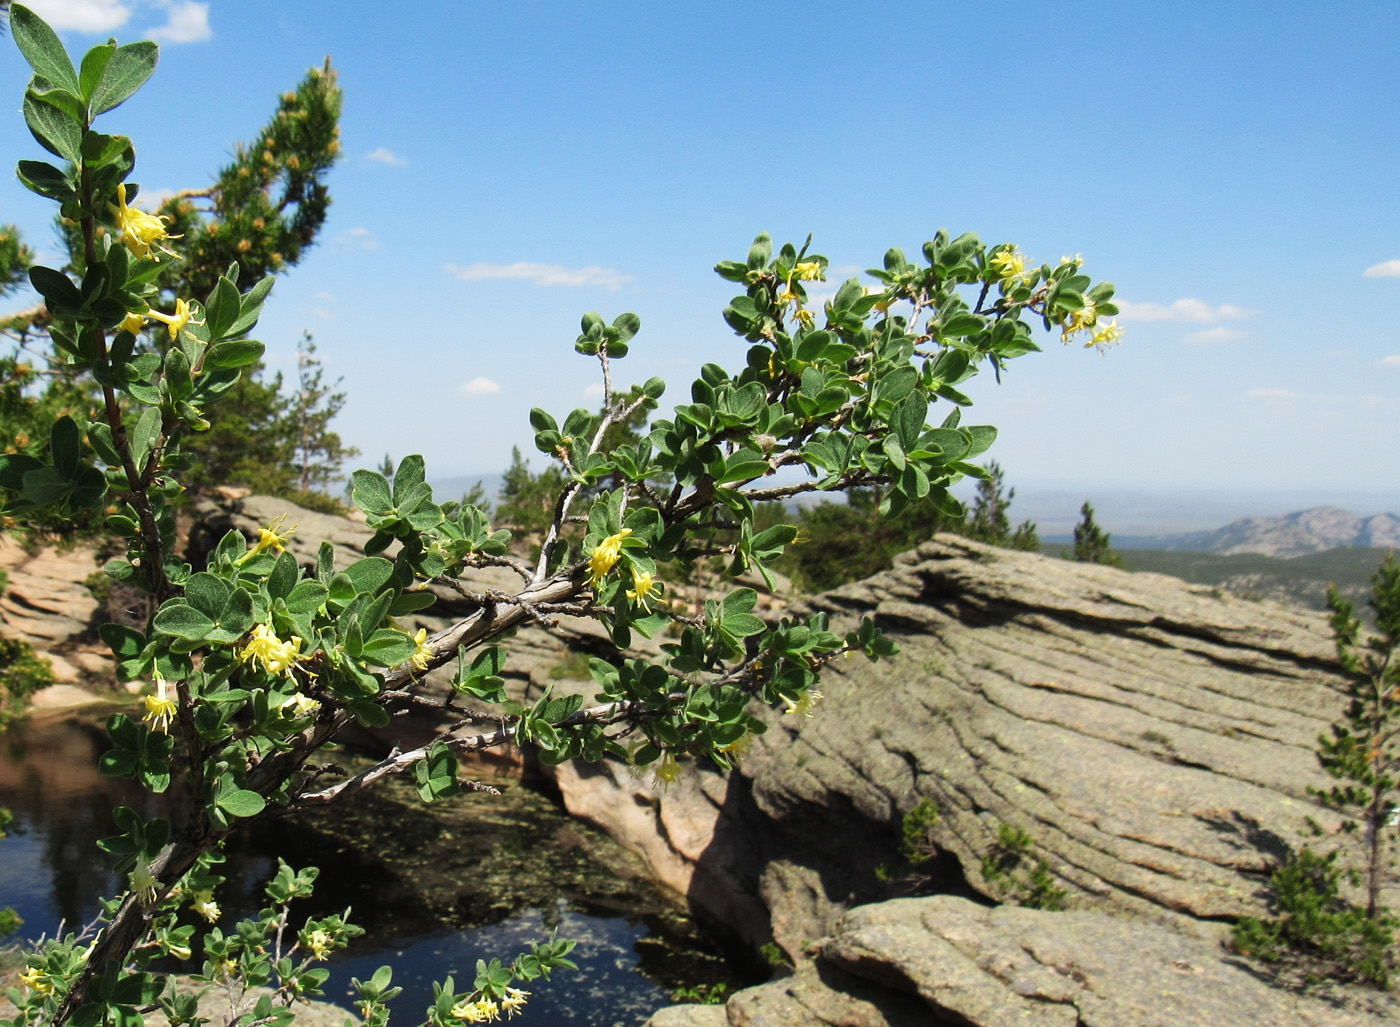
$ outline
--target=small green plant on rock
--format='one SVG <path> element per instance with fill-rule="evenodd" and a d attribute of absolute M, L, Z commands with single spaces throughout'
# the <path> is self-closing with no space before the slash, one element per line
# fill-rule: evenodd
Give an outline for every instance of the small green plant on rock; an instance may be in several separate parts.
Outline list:
<path fill-rule="evenodd" d="M 1271 874 L 1270 885 L 1275 916 L 1269 919 L 1241 918 L 1232 935 L 1236 950 L 1270 963 L 1292 962 L 1303 968 L 1305 980 L 1321 980 L 1329 977 L 1364 981 L 1387 988 L 1393 961 L 1395 919 L 1387 914 L 1374 919 L 1341 894 L 1342 881 L 1350 876 L 1338 863 L 1338 852 L 1318 855 L 1306 846 Z"/>
<path fill-rule="evenodd" d="M 709 985 L 701 984 L 676 988 L 672 993 L 672 1000 L 677 1003 L 684 1003 L 708 1005 L 722 1005 L 728 1000 L 728 985 L 723 982 L 717 982 Z"/>
<path fill-rule="evenodd" d="M 932 859 L 937 851 L 932 834 L 939 817 L 939 807 L 932 799 L 925 797 L 904 816 L 902 822 L 902 838 L 900 850 L 905 859 L 913 866 L 918 866 Z"/>
<path fill-rule="evenodd" d="M 37 654 L 27 642 L 18 639 L 0 638 L 0 732 L 21 713 L 29 697 L 55 682 L 52 665 L 48 659 Z"/>
<path fill-rule="evenodd" d="M 1056 886 L 1047 861 L 1040 859 L 1032 869 L 1025 870 L 1034 839 L 1030 834 L 1008 823 L 1000 822 L 997 828 L 997 839 L 989 852 L 981 860 L 982 878 L 1005 898 L 1025 907 L 1056 911 L 1062 909 L 1067 893 L 1065 889 Z"/>

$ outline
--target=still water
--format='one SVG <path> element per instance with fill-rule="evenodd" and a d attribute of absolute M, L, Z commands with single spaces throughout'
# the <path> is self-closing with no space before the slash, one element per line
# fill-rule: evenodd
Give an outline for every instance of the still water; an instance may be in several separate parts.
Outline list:
<path fill-rule="evenodd" d="M 474 792 L 425 808 L 407 783 L 396 780 L 339 806 L 295 819 L 265 819 L 233 848 L 221 872 L 229 879 L 216 896 L 223 910 L 223 929 L 263 905 L 262 889 L 281 855 L 294 866 L 320 866 L 315 898 L 293 905 L 293 917 L 322 916 L 352 907 L 352 920 L 368 932 L 331 960 L 325 999 L 350 1007 L 350 978 L 365 978 L 388 962 L 405 993 L 393 1003 L 397 1022 L 418 1022 L 431 1000 L 431 982 L 453 973 L 459 989 L 469 987 L 477 958 L 506 961 L 554 929 L 580 942 L 572 955 L 580 972 L 560 971 L 548 982 L 534 982 L 522 1027 L 636 1025 L 669 1000 L 675 987 L 736 980 L 722 959 L 678 907 L 651 885 L 634 859 L 606 836 L 569 818 L 546 797 L 510 781 L 493 781 L 506 793 L 500 798 Z M 131 805 L 147 818 L 162 813 L 155 801 L 130 784 L 98 776 L 95 761 L 106 743 L 100 717 L 33 718 L 0 737 L 0 803 L 16 817 L 0 847 L 0 906 L 13 906 L 25 921 L 20 934 L 30 939 L 93 919 L 100 895 L 112 895 L 120 885 L 95 841 L 114 831 L 109 812 L 114 805 Z"/>

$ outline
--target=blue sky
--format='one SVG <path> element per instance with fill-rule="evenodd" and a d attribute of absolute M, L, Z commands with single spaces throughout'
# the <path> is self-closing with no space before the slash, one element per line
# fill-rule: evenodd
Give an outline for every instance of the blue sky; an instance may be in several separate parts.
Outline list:
<path fill-rule="evenodd" d="M 77 51 L 108 37 L 162 39 L 161 66 L 150 86 L 106 121 L 137 141 L 138 179 L 148 191 L 201 186 L 308 68 L 330 54 L 344 86 L 343 160 L 329 177 L 335 204 L 319 246 L 276 287 L 260 330 L 273 368 L 290 369 L 299 333 L 306 328 L 350 396 L 338 428 L 370 461 L 422 451 L 436 477 L 500 471 L 513 443 L 532 453 L 526 411 L 596 405 L 595 366 L 571 351 L 581 313 L 637 311 L 643 323 L 623 376 L 664 376 L 680 400 L 701 361 L 739 364 L 744 350 L 718 315 L 733 289 L 710 271 L 717 259 L 740 259 L 758 230 L 798 242 L 815 232 L 814 248 L 848 273 L 876 265 L 891 244 L 913 252 L 941 226 L 1019 245 L 1038 261 L 1082 252 L 1088 273 L 1117 282 L 1127 337 L 1105 356 L 1045 340 L 1046 352 L 1016 361 L 999 387 L 988 374 L 974 382 L 972 420 L 1002 429 L 994 452 L 1013 483 L 1092 489 L 1400 491 L 1400 353 L 1399 65 L 1400 4 L 1296 4 L 364 3 L 353 0 L 32 0 Z M 27 73 L 9 39 L 0 43 L 0 94 L 11 98 L 0 126 L 0 149 L 10 160 L 38 155 L 17 111 Z M 0 189 L 0 219 L 17 221 L 39 250 L 53 249 L 48 207 L 9 178 Z"/>

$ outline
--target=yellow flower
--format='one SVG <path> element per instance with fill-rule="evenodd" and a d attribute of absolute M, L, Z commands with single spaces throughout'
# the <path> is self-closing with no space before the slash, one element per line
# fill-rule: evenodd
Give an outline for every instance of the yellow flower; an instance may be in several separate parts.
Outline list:
<path fill-rule="evenodd" d="M 289 640 L 284 642 L 278 639 L 274 631 L 267 626 L 259 624 L 255 627 L 249 641 L 241 651 L 240 658 L 243 662 L 261 663 L 265 672 L 271 674 L 284 674 L 289 673 L 299 655 L 302 642 L 299 636 L 291 636 Z"/>
<path fill-rule="evenodd" d="M 192 954 L 190 947 L 167 941 L 166 945 L 168 953 L 182 960 L 187 960 L 191 958 Z"/>
<path fill-rule="evenodd" d="M 814 321 L 814 314 L 809 310 L 805 308 L 799 308 L 796 312 L 796 316 L 803 328 L 809 329 L 813 327 Z"/>
<path fill-rule="evenodd" d="M 226 981 L 231 979 L 238 970 L 240 966 L 236 960 L 229 958 L 225 958 L 219 964 L 216 971 L 216 975 L 221 979 Z"/>
<path fill-rule="evenodd" d="M 632 533 L 631 529 L 625 527 L 618 533 L 607 537 L 595 547 L 589 562 L 592 586 L 596 588 L 604 577 L 610 572 L 620 558 L 623 539 Z"/>
<path fill-rule="evenodd" d="M 136 863 L 129 875 L 130 886 L 144 905 L 151 905 L 156 901 L 160 883 L 153 873 L 149 861 L 142 857 L 137 857 Z"/>
<path fill-rule="evenodd" d="M 795 291 L 786 288 L 778 294 L 777 300 L 780 305 L 784 305 L 800 302 L 799 298 Z"/>
<path fill-rule="evenodd" d="M 299 718 L 312 715 L 319 711 L 321 705 L 318 701 L 311 698 L 298 691 L 279 704 L 279 710 L 288 716 L 295 718 Z"/>
<path fill-rule="evenodd" d="M 286 517 L 285 513 L 280 515 L 265 528 L 259 528 L 259 538 L 244 559 L 252 557 L 270 549 L 277 553 L 283 552 L 287 542 L 296 529 L 296 525 L 291 526 L 283 533 L 281 529 Z"/>
<path fill-rule="evenodd" d="M 1092 334 L 1090 343 L 1086 344 L 1101 347 L 1115 344 L 1123 334 L 1123 330 L 1115 321 L 1111 321 L 1095 328 Z"/>
<path fill-rule="evenodd" d="M 818 281 L 825 280 L 825 275 L 821 264 L 817 261 L 798 262 L 795 268 L 796 277 L 800 280 L 807 281 Z"/>
<path fill-rule="evenodd" d="M 453 1018 L 470 1023 L 484 1023 L 499 1020 L 500 1016 L 500 1008 L 497 1003 L 490 999 L 484 997 L 476 1000 L 465 999 L 452 1007 L 450 1014 Z"/>
<path fill-rule="evenodd" d="M 117 204 L 109 204 L 108 208 L 116 219 L 117 225 L 123 236 L 123 241 L 132 254 L 141 259 L 159 259 L 152 256 L 152 249 L 173 257 L 178 256 L 175 252 L 161 245 L 161 241 L 172 237 L 168 236 L 164 218 L 127 205 L 125 184 L 118 184 L 117 189 Z"/>
<path fill-rule="evenodd" d="M 1091 328 L 1095 325 L 1097 318 L 1097 311 L 1096 304 L 1091 300 L 1085 300 L 1082 309 L 1068 314 L 1062 324 L 1062 341 L 1068 341 L 1073 335 Z"/>
<path fill-rule="evenodd" d="M 754 734 L 747 732 L 732 742 L 720 747 L 717 751 L 730 757 L 735 761 L 742 760 L 748 753 L 752 746 Z"/>
<path fill-rule="evenodd" d="M 43 995 L 52 994 L 54 987 L 53 982 L 49 975 L 39 968 L 30 967 L 25 974 L 20 976 L 19 981 L 26 988 L 31 989 Z"/>
<path fill-rule="evenodd" d="M 675 755 L 670 752 L 665 752 L 653 767 L 653 774 L 656 782 L 665 787 L 677 780 L 681 774 L 682 769 Z"/>
<path fill-rule="evenodd" d="M 509 1017 L 513 1018 L 525 1004 L 530 993 L 509 986 L 506 990 L 506 996 L 501 1000 L 500 1005 L 507 1013 Z"/>
<path fill-rule="evenodd" d="M 1009 278 L 1020 275 L 1025 269 L 1027 262 L 1025 254 L 1013 247 L 1000 251 L 989 260 L 989 266 L 999 279 Z"/>
<path fill-rule="evenodd" d="M 174 315 L 168 315 L 153 309 L 149 310 L 146 315 L 167 325 L 169 335 L 171 339 L 175 339 L 190 323 L 203 324 L 203 321 L 194 321 L 188 301 L 181 299 L 176 299 Z"/>
<path fill-rule="evenodd" d="M 646 609 L 653 592 L 659 592 L 660 586 L 649 572 L 642 571 L 640 572 L 633 568 L 633 576 L 634 588 L 627 591 L 625 595 Z"/>
<path fill-rule="evenodd" d="M 206 890 L 196 894 L 191 906 L 192 910 L 211 924 L 216 922 L 221 914 L 221 910 L 213 898 L 212 891 Z"/>
<path fill-rule="evenodd" d="M 410 639 L 416 643 L 416 648 L 413 654 L 406 661 L 419 672 L 426 672 L 429 668 L 429 663 L 434 654 L 434 650 L 426 644 L 428 632 L 426 628 L 420 628 Z"/>
<path fill-rule="evenodd" d="M 823 695 L 818 689 L 804 689 L 799 692 L 795 701 L 784 696 L 783 701 L 786 706 L 785 715 L 801 716 L 811 718 L 813 707 L 822 700 Z"/>
<path fill-rule="evenodd" d="M 334 940 L 325 930 L 318 929 L 311 932 L 306 940 L 306 944 L 314 959 L 325 960 L 334 948 Z"/>
<path fill-rule="evenodd" d="M 121 329 L 135 334 L 140 332 L 144 323 L 145 317 L 143 314 L 129 311 L 119 327 Z"/>
<path fill-rule="evenodd" d="M 146 696 L 144 700 L 147 711 L 142 721 L 150 723 L 154 731 L 166 733 L 178 711 L 177 703 L 167 696 L 167 682 L 156 674 L 157 694 L 153 696 Z"/>

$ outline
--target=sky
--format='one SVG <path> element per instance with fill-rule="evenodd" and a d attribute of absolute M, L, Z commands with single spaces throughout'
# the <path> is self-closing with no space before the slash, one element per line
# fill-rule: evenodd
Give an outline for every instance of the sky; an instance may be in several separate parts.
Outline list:
<path fill-rule="evenodd" d="M 667 379 L 670 401 L 684 401 L 701 362 L 741 366 L 745 348 L 719 316 L 735 289 L 711 271 L 716 260 L 741 259 L 758 231 L 800 244 L 809 232 L 842 278 L 879 265 L 890 245 L 912 254 L 940 227 L 1017 245 L 1038 262 L 1082 253 L 1087 274 L 1117 283 L 1125 338 L 1105 355 L 1043 338 L 1045 350 L 968 384 L 975 403 L 963 421 L 1000 427 L 993 452 L 1013 484 L 1073 494 L 1133 490 L 1169 497 L 1218 490 L 1275 495 L 1400 495 L 1400 329 L 1400 106 L 1400 6 L 1392 2 L 1316 3 L 440 3 L 374 4 L 345 0 L 30 0 L 77 52 L 106 39 L 157 38 L 163 49 L 155 79 L 104 124 L 134 137 L 144 192 L 203 186 L 273 111 L 277 96 L 330 54 L 344 90 L 343 159 L 328 177 L 334 205 L 318 246 L 276 286 L 259 329 L 271 370 L 293 370 L 296 342 L 306 329 L 349 397 L 337 427 L 368 464 L 422 452 L 434 478 L 499 472 L 515 444 L 533 454 L 527 410 L 598 405 L 597 364 L 572 352 L 581 314 L 637 312 L 643 327 L 618 377 Z M 9 38 L 0 40 L 0 153 L 11 159 L 42 157 L 17 112 L 28 72 Z M 49 206 L 8 177 L 0 185 L 0 221 L 15 221 L 40 253 L 55 251 Z"/>

